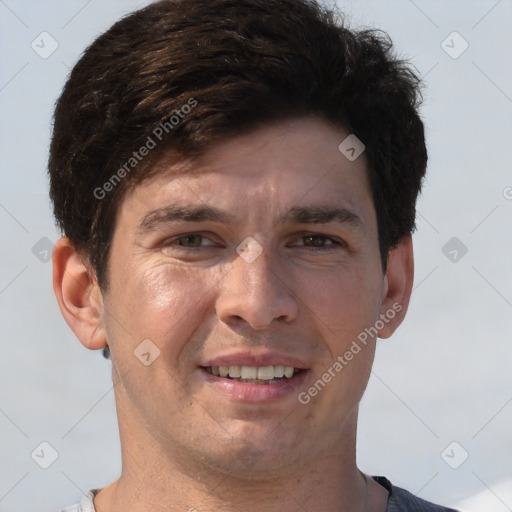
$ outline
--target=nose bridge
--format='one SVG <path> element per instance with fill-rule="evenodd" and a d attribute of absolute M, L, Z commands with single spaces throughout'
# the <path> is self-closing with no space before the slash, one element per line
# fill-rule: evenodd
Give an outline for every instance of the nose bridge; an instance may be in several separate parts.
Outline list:
<path fill-rule="evenodd" d="M 243 279 L 241 281 L 243 285 L 245 280 L 244 293 L 254 301 L 272 301 L 283 293 L 280 289 L 282 284 L 276 276 L 276 272 L 272 267 L 272 262 L 269 253 L 262 254 L 257 258 L 250 262 L 240 258 L 236 263 Z"/>
<path fill-rule="evenodd" d="M 254 243 L 250 240 L 247 248 L 237 249 L 238 256 L 223 281 L 217 303 L 217 315 L 225 323 L 245 321 L 255 329 L 263 329 L 269 326 L 276 320 L 287 322 L 293 321 L 298 316 L 298 305 L 292 290 L 285 283 L 285 276 L 279 277 L 279 271 L 280 265 L 276 264 L 276 258 L 272 258 L 270 250 Z"/>

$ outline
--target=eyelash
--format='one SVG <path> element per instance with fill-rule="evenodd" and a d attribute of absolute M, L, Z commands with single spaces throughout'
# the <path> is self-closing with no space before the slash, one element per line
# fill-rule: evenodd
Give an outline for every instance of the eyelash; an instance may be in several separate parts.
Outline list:
<path fill-rule="evenodd" d="M 176 247 L 183 250 L 198 250 L 205 247 L 219 247 L 219 244 L 217 244 L 206 235 L 201 233 L 186 233 L 167 240 L 163 245 L 165 247 Z M 312 251 L 326 251 L 335 250 L 339 248 L 346 248 L 347 246 L 346 242 L 341 239 L 338 239 L 334 237 L 320 233 L 303 233 L 294 240 L 302 240 L 308 237 L 315 238 L 322 238 L 326 241 L 331 242 L 327 245 L 317 246 L 308 246 L 303 243 L 300 247 Z M 194 247 L 189 247 L 185 245 L 180 245 L 178 241 L 188 237 L 200 237 L 208 240 L 212 243 L 205 246 L 201 245 Z"/>

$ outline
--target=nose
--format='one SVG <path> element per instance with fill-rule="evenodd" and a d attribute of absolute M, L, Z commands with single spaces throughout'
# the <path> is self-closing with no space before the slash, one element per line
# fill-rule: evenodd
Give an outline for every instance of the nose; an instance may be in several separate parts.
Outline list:
<path fill-rule="evenodd" d="M 291 323 L 297 318 L 299 310 L 299 304 L 293 289 L 293 283 L 288 279 L 282 265 L 272 264 L 267 251 L 263 251 L 263 253 L 253 261 L 247 261 L 241 257 L 237 258 L 229 271 L 222 281 L 219 295 L 216 302 L 216 311 L 219 319 L 230 327 L 235 327 L 247 323 L 252 329 L 262 330 L 281 323 Z"/>

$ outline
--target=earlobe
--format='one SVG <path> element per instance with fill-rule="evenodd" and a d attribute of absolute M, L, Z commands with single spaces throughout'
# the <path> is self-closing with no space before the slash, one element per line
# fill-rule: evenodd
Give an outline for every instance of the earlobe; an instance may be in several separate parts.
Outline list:
<path fill-rule="evenodd" d="M 103 326 L 102 314 L 103 308 L 101 293 L 94 275 L 86 266 L 73 245 L 67 237 L 62 237 L 56 242 L 53 253 L 53 287 L 60 309 L 65 320 L 83 345 L 92 350 L 97 350 L 107 346 L 107 341 Z"/>
<path fill-rule="evenodd" d="M 384 325 L 382 329 L 379 329 L 379 338 L 389 338 L 404 319 L 408 306 L 412 289 L 414 274 L 414 266 L 412 240 L 411 236 L 405 236 L 389 253 L 388 264 L 382 292 L 380 318 Z"/>

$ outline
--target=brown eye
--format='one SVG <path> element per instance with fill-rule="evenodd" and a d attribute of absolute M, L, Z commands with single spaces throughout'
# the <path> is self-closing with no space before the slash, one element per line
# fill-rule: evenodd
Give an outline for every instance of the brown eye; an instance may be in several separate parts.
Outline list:
<path fill-rule="evenodd" d="M 315 247 L 323 247 L 327 245 L 334 245 L 335 242 L 330 238 L 323 235 L 307 235 L 302 238 L 304 246 Z"/>
<path fill-rule="evenodd" d="M 202 235 L 194 234 L 189 234 L 191 235 L 186 235 L 182 236 L 177 239 L 177 245 L 188 247 L 199 247 L 202 245 L 202 241 L 204 237 Z"/>
<path fill-rule="evenodd" d="M 288 246 L 291 247 L 295 247 L 312 252 L 325 253 L 342 249 L 347 249 L 348 247 L 344 240 L 336 237 L 319 233 L 301 233 L 303 234 L 298 234 Z"/>

